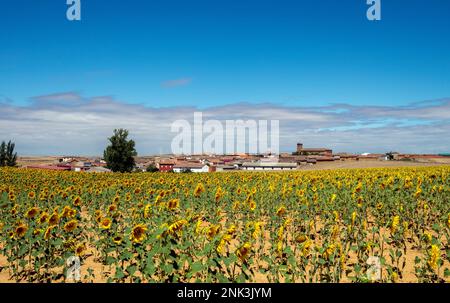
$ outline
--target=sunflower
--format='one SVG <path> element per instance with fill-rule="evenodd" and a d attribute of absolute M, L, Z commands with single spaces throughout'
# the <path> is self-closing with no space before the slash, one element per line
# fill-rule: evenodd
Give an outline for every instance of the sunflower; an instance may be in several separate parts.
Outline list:
<path fill-rule="evenodd" d="M 182 227 L 188 223 L 188 221 L 183 219 L 181 220 L 179 220 L 170 225 L 169 224 L 168 230 L 169 234 L 175 234 L 177 231 L 181 230 Z"/>
<path fill-rule="evenodd" d="M 120 198 L 121 197 L 116 195 L 113 199 L 112 202 L 113 204 L 117 204 L 119 202 Z"/>
<path fill-rule="evenodd" d="M 210 226 L 206 231 L 207 237 L 210 240 L 216 236 L 220 230 L 221 229 L 221 225 L 219 224 L 215 225 Z"/>
<path fill-rule="evenodd" d="M 33 207 L 31 208 L 27 211 L 26 216 L 28 218 L 34 218 L 38 213 L 39 212 L 37 207 Z"/>
<path fill-rule="evenodd" d="M 38 220 L 37 220 L 39 224 L 44 224 L 42 223 L 48 222 L 46 221 L 50 218 L 49 217 L 48 213 L 44 212 L 42 212 Z"/>
<path fill-rule="evenodd" d="M 66 218 L 68 217 L 71 210 L 72 209 L 68 206 L 65 206 L 61 214 L 61 217 Z"/>
<path fill-rule="evenodd" d="M 59 224 L 60 218 L 58 214 L 56 213 L 55 213 L 49 218 L 48 222 L 50 226 L 54 226 Z"/>
<path fill-rule="evenodd" d="M 298 235 L 295 238 L 295 240 L 296 242 L 301 244 L 302 243 L 303 243 L 309 239 L 304 235 L 302 234 Z"/>
<path fill-rule="evenodd" d="M 394 233 L 395 233 L 397 229 L 400 222 L 400 217 L 397 215 L 398 216 L 394 216 L 394 217 L 391 224 L 391 232 Z"/>
<path fill-rule="evenodd" d="M 40 235 L 43 231 L 42 229 L 36 229 L 33 231 L 33 235 L 38 236 L 36 235 Z"/>
<path fill-rule="evenodd" d="M 249 207 L 251 211 L 254 211 L 256 208 L 256 202 L 253 200 L 251 200 L 249 204 Z"/>
<path fill-rule="evenodd" d="M 32 191 L 28 193 L 28 197 L 31 199 L 34 199 L 36 196 L 35 192 L 33 191 Z"/>
<path fill-rule="evenodd" d="M 53 226 L 51 226 L 47 228 L 44 235 L 44 239 L 46 239 L 46 240 L 50 238 L 52 236 L 52 232 L 55 227 Z"/>
<path fill-rule="evenodd" d="M 195 197 L 199 197 L 201 193 L 202 193 L 206 190 L 205 189 L 202 183 L 198 183 L 198 185 L 196 187 L 194 191 L 194 195 Z"/>
<path fill-rule="evenodd" d="M 144 240 L 146 236 L 145 234 L 147 230 L 147 227 L 143 224 L 139 224 L 134 227 L 133 228 L 131 232 L 130 239 L 135 243 L 140 243 Z"/>
<path fill-rule="evenodd" d="M 67 232 L 73 232 L 76 228 L 78 225 L 78 221 L 76 220 L 72 220 L 68 222 L 67 222 L 64 227 L 64 230 Z"/>
<path fill-rule="evenodd" d="M 86 246 L 87 245 L 83 243 L 78 245 L 77 245 L 75 249 L 75 254 L 80 257 L 84 255 L 87 249 Z"/>
<path fill-rule="evenodd" d="M 278 208 L 276 212 L 277 217 L 278 216 L 281 216 L 285 214 L 286 212 L 286 208 L 283 206 L 282 206 Z"/>
<path fill-rule="evenodd" d="M 107 230 L 111 228 L 112 222 L 112 220 L 111 219 L 106 217 L 106 218 L 101 219 L 100 223 L 100 227 L 103 229 Z"/>
<path fill-rule="evenodd" d="M 144 209 L 144 216 L 145 218 L 149 218 L 151 213 L 151 204 L 147 204 Z"/>
<path fill-rule="evenodd" d="M 436 245 L 432 245 L 429 251 L 429 257 L 427 263 L 430 267 L 430 268 L 435 269 L 439 266 L 438 265 L 440 258 L 440 250 L 438 246 Z"/>
<path fill-rule="evenodd" d="M 80 206 L 82 202 L 82 200 L 79 196 L 75 196 L 77 197 L 74 197 L 73 201 L 73 205 L 76 206 Z"/>
<path fill-rule="evenodd" d="M 236 250 L 236 254 L 238 258 L 242 261 L 245 261 L 249 254 L 251 250 L 251 246 L 250 243 L 247 242 Z"/>
<path fill-rule="evenodd" d="M 179 206 L 179 199 L 172 199 L 168 202 L 167 207 L 170 210 L 174 210 L 178 208 Z"/>
<path fill-rule="evenodd" d="M 112 239 L 115 244 L 120 245 L 122 243 L 123 239 L 121 236 L 116 236 Z"/>
<path fill-rule="evenodd" d="M 111 204 L 108 208 L 108 212 L 111 212 L 109 213 L 116 211 L 117 210 L 117 206 L 115 204 Z"/>
<path fill-rule="evenodd" d="M 4 225 L 4 223 L 0 222 L 0 231 L 3 229 Z"/>
<path fill-rule="evenodd" d="M 20 224 L 17 228 L 16 226 L 15 234 L 16 234 L 18 238 L 20 238 L 24 237 L 25 233 L 27 232 L 28 228 L 26 225 L 22 224 Z"/>

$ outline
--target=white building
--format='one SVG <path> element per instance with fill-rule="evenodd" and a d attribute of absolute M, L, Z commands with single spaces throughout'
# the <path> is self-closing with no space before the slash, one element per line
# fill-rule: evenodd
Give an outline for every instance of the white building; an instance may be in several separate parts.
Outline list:
<path fill-rule="evenodd" d="M 205 164 L 199 163 L 194 163 L 187 162 L 183 163 L 178 163 L 173 167 L 173 171 L 177 173 L 180 173 L 188 170 L 195 173 L 202 173 L 209 172 L 209 166 Z"/>
<path fill-rule="evenodd" d="M 256 162 L 246 162 L 242 164 L 242 168 L 243 170 L 258 171 L 271 171 L 290 170 L 296 170 L 297 168 L 297 164 L 295 163 L 276 163 Z"/>

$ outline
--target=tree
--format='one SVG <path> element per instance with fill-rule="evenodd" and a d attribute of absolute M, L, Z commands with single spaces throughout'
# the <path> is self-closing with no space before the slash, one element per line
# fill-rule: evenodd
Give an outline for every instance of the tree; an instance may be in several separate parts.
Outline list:
<path fill-rule="evenodd" d="M 146 169 L 147 172 L 158 172 L 159 170 L 154 164 L 150 164 Z"/>
<path fill-rule="evenodd" d="M 114 135 L 108 139 L 111 144 L 105 149 L 104 154 L 104 159 L 107 164 L 107 168 L 111 169 L 114 172 L 130 172 L 134 169 L 135 163 L 134 156 L 137 156 L 137 153 L 135 149 L 135 141 L 127 139 L 128 135 L 128 130 L 122 129 L 114 129 Z"/>
<path fill-rule="evenodd" d="M 7 144 L 3 141 L 0 146 L 0 166 L 8 166 L 13 167 L 17 165 L 16 160 L 17 162 L 17 153 L 14 152 L 15 147 L 15 143 L 12 143 L 10 140 Z"/>

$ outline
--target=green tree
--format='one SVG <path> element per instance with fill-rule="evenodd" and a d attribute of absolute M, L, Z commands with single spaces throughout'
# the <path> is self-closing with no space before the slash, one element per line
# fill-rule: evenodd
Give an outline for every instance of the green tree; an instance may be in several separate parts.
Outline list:
<path fill-rule="evenodd" d="M 146 169 L 147 172 L 158 172 L 159 170 L 154 164 L 150 164 Z"/>
<path fill-rule="evenodd" d="M 15 147 L 15 143 L 12 143 L 10 140 L 7 144 L 3 141 L 0 146 L 0 166 L 8 166 L 13 167 L 17 165 L 17 153 L 14 152 Z"/>
<path fill-rule="evenodd" d="M 128 135 L 128 130 L 122 129 L 114 129 L 114 135 L 108 139 L 111 144 L 105 149 L 104 154 L 104 159 L 107 163 L 107 167 L 114 172 L 131 172 L 135 166 L 135 161 L 134 157 L 138 155 L 135 149 L 135 141 L 127 139 Z"/>

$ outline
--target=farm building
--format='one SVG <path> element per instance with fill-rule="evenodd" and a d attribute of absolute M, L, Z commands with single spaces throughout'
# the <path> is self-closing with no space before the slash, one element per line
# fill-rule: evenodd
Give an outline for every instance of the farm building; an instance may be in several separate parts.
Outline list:
<path fill-rule="evenodd" d="M 304 148 L 302 143 L 298 143 L 296 152 L 292 153 L 295 155 L 312 156 L 312 155 L 323 156 L 332 157 L 332 151 L 331 149 L 323 148 Z"/>
<path fill-rule="evenodd" d="M 262 170 L 266 171 L 275 170 L 293 170 L 297 169 L 297 164 L 295 163 L 276 163 L 256 162 L 246 162 L 242 164 L 242 169 L 245 170 Z"/>

